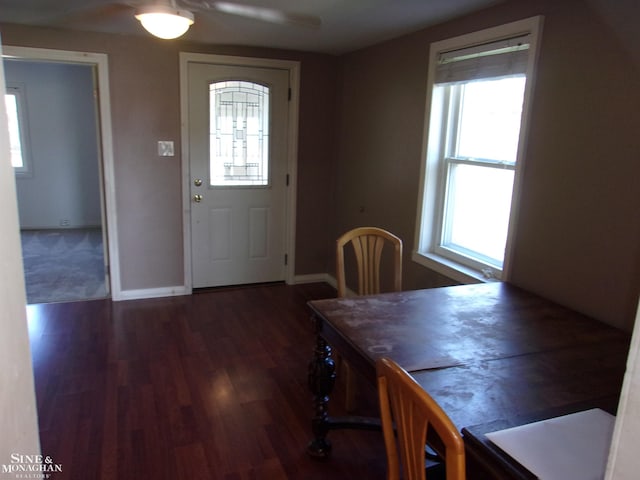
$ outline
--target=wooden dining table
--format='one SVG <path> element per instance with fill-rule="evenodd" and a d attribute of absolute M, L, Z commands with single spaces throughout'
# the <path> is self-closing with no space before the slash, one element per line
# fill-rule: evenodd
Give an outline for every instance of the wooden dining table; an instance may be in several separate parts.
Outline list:
<path fill-rule="evenodd" d="M 593 407 L 603 408 L 614 415 L 622 384 L 630 338 L 629 334 L 508 283 L 488 283 L 399 292 L 359 297 L 316 300 L 309 302 L 316 334 L 316 342 L 309 368 L 309 385 L 314 397 L 313 438 L 306 449 L 311 456 L 323 458 L 330 456 L 331 444 L 328 435 L 331 430 L 342 428 L 378 429 L 380 424 L 375 417 L 333 417 L 329 415 L 329 403 L 336 376 L 333 349 L 337 350 L 350 367 L 370 382 L 376 382 L 375 361 L 384 356 L 394 359 L 440 404 L 463 435 L 467 452 L 468 478 L 490 479 L 536 478 L 483 436 L 490 431 Z"/>

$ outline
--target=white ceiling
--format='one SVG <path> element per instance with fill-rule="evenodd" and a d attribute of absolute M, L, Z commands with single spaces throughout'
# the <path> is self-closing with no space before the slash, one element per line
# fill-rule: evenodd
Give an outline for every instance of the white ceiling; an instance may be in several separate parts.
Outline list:
<path fill-rule="evenodd" d="M 273 8 L 287 12 L 318 16 L 322 22 L 319 28 L 275 24 L 231 15 L 216 11 L 195 12 L 195 23 L 184 38 L 188 40 L 208 43 L 259 46 L 335 54 L 341 54 L 371 45 L 500 3 L 505 0 L 237 0 L 244 4 Z M 54 0 L 0 0 L 0 22 L 50 26 L 90 31 L 144 35 L 148 35 L 134 18 L 135 5 L 152 3 L 159 0 Z"/>

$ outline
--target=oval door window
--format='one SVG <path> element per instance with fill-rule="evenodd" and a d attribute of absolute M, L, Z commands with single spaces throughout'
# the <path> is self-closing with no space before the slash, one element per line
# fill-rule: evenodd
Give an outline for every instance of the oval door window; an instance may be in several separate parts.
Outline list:
<path fill-rule="evenodd" d="M 222 81 L 209 84 L 210 117 L 209 148 L 210 154 L 209 165 L 211 186 L 269 186 L 269 87 L 247 81 Z"/>

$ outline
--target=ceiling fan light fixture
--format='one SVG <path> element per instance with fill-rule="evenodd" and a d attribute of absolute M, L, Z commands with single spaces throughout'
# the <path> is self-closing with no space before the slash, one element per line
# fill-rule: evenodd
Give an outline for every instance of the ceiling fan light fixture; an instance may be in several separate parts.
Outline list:
<path fill-rule="evenodd" d="M 146 30 L 154 36 L 165 39 L 174 39 L 183 35 L 194 22 L 194 15 L 190 11 L 173 8 L 169 6 L 158 5 L 152 6 L 142 7 L 138 9 L 135 16 Z"/>

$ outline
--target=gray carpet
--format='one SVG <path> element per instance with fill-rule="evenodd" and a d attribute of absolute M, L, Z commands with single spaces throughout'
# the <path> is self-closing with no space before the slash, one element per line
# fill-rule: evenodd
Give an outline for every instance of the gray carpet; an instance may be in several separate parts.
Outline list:
<path fill-rule="evenodd" d="M 28 304 L 60 302 L 104 298 L 106 294 L 103 250 L 101 229 L 32 230 L 26 230 L 21 232 L 27 299 Z"/>

